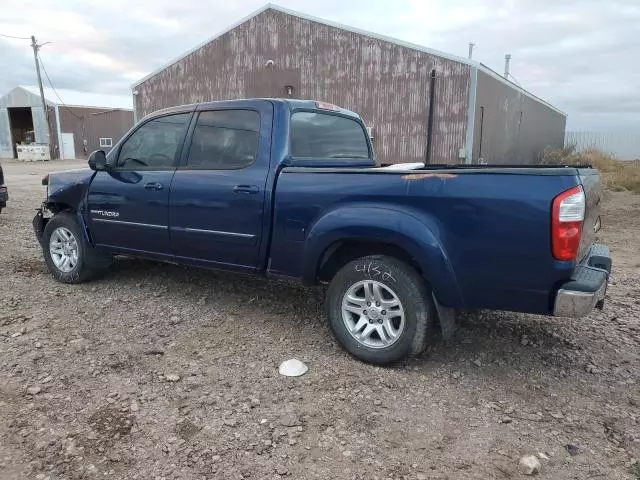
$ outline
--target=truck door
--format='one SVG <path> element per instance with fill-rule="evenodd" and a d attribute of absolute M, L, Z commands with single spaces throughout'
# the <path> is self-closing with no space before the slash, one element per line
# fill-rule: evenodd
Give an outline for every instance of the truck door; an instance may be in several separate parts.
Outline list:
<path fill-rule="evenodd" d="M 267 177 L 269 170 L 273 105 L 266 101 L 257 104 L 253 102 L 217 105 L 215 110 L 199 110 L 192 133 L 185 146 L 185 154 L 171 185 L 169 221 L 172 251 L 180 260 L 195 264 L 214 266 L 219 265 L 232 266 L 246 271 L 259 267 L 260 258 L 259 251 L 262 238 Z"/>
<path fill-rule="evenodd" d="M 148 253 L 163 256 L 170 255 L 168 217 L 170 187 L 192 112 L 157 117 L 139 126 L 119 147 L 116 160 L 111 170 L 97 172 L 90 186 L 88 197 L 89 224 L 91 233 L 96 244 L 124 252 Z"/>

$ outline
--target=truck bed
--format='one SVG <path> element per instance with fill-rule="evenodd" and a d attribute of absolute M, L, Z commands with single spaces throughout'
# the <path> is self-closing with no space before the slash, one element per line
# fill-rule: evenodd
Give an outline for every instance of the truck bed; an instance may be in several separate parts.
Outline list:
<path fill-rule="evenodd" d="M 284 168 L 278 177 L 275 199 L 275 212 L 270 270 L 274 273 L 293 276 L 305 276 L 301 261 L 305 254 L 305 244 L 314 236 L 319 219 L 331 216 L 332 210 L 351 217 L 349 221 L 355 231 L 362 222 L 363 237 L 376 238 L 376 233 L 364 228 L 374 217 L 382 230 L 400 231 L 404 228 L 416 228 L 403 221 L 406 211 L 433 233 L 433 241 L 442 252 L 446 252 L 446 263 L 436 275 L 449 280 L 432 288 L 445 305 L 457 308 L 492 308 L 547 314 L 551 312 L 553 301 L 550 285 L 558 285 L 569 278 L 576 263 L 559 261 L 553 258 L 550 245 L 551 201 L 560 193 L 583 183 L 583 179 L 598 171 L 574 166 L 430 165 L 416 170 L 398 171 L 381 168 L 322 168 L 293 166 Z M 380 240 L 394 244 L 401 239 L 382 235 Z M 592 206 L 599 202 L 599 192 L 593 191 Z M 591 234 L 587 240 L 590 245 L 594 238 Z"/>

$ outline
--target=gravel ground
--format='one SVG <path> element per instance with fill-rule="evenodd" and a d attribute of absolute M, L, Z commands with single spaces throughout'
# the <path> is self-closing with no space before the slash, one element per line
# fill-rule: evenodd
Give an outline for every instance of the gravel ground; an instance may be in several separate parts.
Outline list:
<path fill-rule="evenodd" d="M 81 163 L 3 164 L 12 200 L 0 217 L 0 479 L 277 479 L 281 478 L 358 479 L 519 479 L 518 458 L 532 453 L 541 459 L 540 479 L 640 479 L 640 393 L 639 386 L 640 302 L 640 196 L 611 192 L 605 202 L 603 241 L 612 246 L 614 270 L 604 310 L 579 321 L 508 313 L 485 312 L 462 316 L 456 338 L 448 344 L 435 342 L 423 356 L 389 369 L 362 364 L 345 354 L 331 336 L 322 313 L 323 292 L 290 284 L 121 258 L 104 278 L 79 286 L 58 284 L 47 272 L 30 224 L 33 212 L 43 198 L 42 174 Z M 296 379 L 280 377 L 278 363 L 294 356 L 308 364 L 309 373 Z"/>

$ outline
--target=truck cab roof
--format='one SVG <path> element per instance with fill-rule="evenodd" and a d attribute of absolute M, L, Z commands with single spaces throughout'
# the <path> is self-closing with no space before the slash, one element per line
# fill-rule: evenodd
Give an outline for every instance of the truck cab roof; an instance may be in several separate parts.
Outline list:
<path fill-rule="evenodd" d="M 244 99 L 204 102 L 175 106 L 155 111 L 144 117 L 146 119 L 164 115 L 170 113 L 184 113 L 199 110 L 208 110 L 222 107 L 227 108 L 235 106 L 247 108 L 251 103 L 266 102 L 274 104 L 279 104 L 292 111 L 297 110 L 314 110 L 328 112 L 334 112 L 346 116 L 361 120 L 361 117 L 356 113 L 350 110 L 325 102 L 313 100 L 274 98 L 256 98 L 252 99 Z"/>

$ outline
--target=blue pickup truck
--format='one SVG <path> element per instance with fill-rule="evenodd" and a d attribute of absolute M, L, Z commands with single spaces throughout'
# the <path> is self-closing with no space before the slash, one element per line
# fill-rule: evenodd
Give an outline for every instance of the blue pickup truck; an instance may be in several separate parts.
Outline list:
<path fill-rule="evenodd" d="M 327 283 L 326 310 L 332 332 L 348 352 L 369 363 L 386 364 L 422 351 L 432 326 L 440 326 L 445 336 L 451 335 L 458 309 L 498 309 L 578 318 L 603 305 L 611 264 L 609 249 L 594 243 L 600 221 L 601 181 L 593 168 L 465 165 L 405 165 L 379 167 L 363 120 L 352 111 L 315 101 L 257 99 L 194 104 L 157 111 L 140 121 L 107 155 L 98 150 L 89 157 L 89 169 L 53 173 L 42 179 L 48 190 L 46 200 L 32 222 L 49 270 L 60 282 L 85 282 L 106 269 L 117 254 L 303 281 L 307 284 Z"/>

